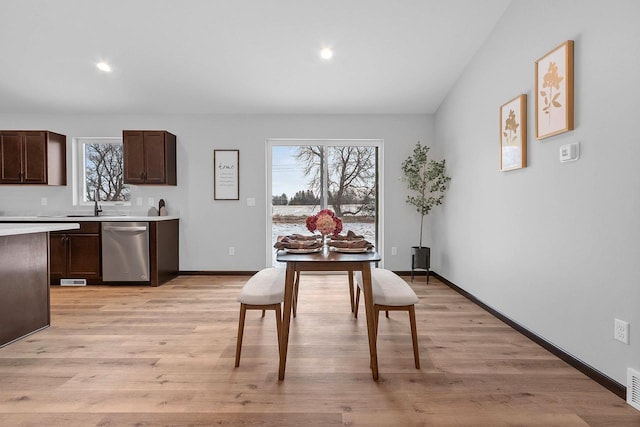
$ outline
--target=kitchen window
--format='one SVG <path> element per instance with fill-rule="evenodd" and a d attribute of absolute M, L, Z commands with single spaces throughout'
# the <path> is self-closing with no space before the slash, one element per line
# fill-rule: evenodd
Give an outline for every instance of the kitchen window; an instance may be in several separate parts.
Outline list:
<path fill-rule="evenodd" d="M 93 203 L 96 189 L 98 194 L 98 199 L 101 204 L 128 205 L 130 200 L 130 187 L 124 183 L 123 149 L 122 138 L 117 138 L 74 138 L 75 145 L 74 168 L 77 172 L 77 177 L 74 181 L 75 189 L 74 204 L 80 205 Z"/>

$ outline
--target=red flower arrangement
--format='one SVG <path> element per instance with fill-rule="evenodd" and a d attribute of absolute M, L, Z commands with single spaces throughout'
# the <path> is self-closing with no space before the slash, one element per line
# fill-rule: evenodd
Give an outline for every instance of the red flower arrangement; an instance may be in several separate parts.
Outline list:
<path fill-rule="evenodd" d="M 309 231 L 313 233 L 317 230 L 319 232 L 324 236 L 330 234 L 337 235 L 342 231 L 343 225 L 341 220 L 337 217 L 336 217 L 334 212 L 328 209 L 323 209 L 318 214 L 307 217 L 306 222 L 306 226 Z"/>

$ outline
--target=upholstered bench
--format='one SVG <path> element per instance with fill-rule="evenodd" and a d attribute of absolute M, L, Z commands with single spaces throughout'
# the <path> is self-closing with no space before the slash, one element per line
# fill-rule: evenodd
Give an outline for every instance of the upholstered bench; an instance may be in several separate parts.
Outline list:
<path fill-rule="evenodd" d="M 388 318 L 388 311 L 407 311 L 409 315 L 413 345 L 415 365 L 416 369 L 420 369 L 419 351 L 417 337 L 417 332 L 415 314 L 415 304 L 419 302 L 418 297 L 409 285 L 399 276 L 390 270 L 378 268 L 371 268 L 371 275 L 376 335 L 378 330 L 379 314 L 381 310 L 387 311 Z M 356 272 L 357 291 L 355 305 L 355 316 L 357 316 L 360 294 L 363 287 L 362 272 Z"/>
<path fill-rule="evenodd" d="M 284 299 L 285 271 L 283 268 L 265 268 L 253 275 L 244 285 L 237 299 L 240 304 L 240 311 L 236 351 L 235 366 L 239 366 L 243 336 L 246 310 L 263 310 L 263 318 L 266 310 L 275 310 L 278 339 L 278 345 L 280 344 L 281 318 L 281 304 Z"/>

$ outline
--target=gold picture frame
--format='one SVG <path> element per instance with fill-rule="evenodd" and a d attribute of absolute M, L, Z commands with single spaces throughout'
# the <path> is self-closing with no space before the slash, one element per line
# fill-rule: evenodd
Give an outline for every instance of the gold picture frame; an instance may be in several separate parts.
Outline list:
<path fill-rule="evenodd" d="M 527 166 L 527 98 L 526 94 L 522 94 L 503 104 L 500 108 L 500 171 L 508 171 L 523 168 Z"/>
<path fill-rule="evenodd" d="M 563 133 L 574 129 L 574 40 L 567 40 L 535 62 L 535 113 L 536 127 L 535 131 L 536 139 L 539 140 Z"/>

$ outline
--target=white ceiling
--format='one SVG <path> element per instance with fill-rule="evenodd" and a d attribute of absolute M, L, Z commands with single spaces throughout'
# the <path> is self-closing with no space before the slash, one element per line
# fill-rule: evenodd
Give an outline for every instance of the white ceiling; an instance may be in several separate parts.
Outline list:
<path fill-rule="evenodd" d="M 2 0 L 0 7 L 0 113 L 259 113 L 376 114 L 433 113 L 502 15 L 511 0 L 103 0 Z M 331 62 L 324 62 L 317 56 L 322 46 L 330 46 L 336 51 Z M 94 63 L 106 59 L 115 69 L 110 75 L 98 71 Z"/>

